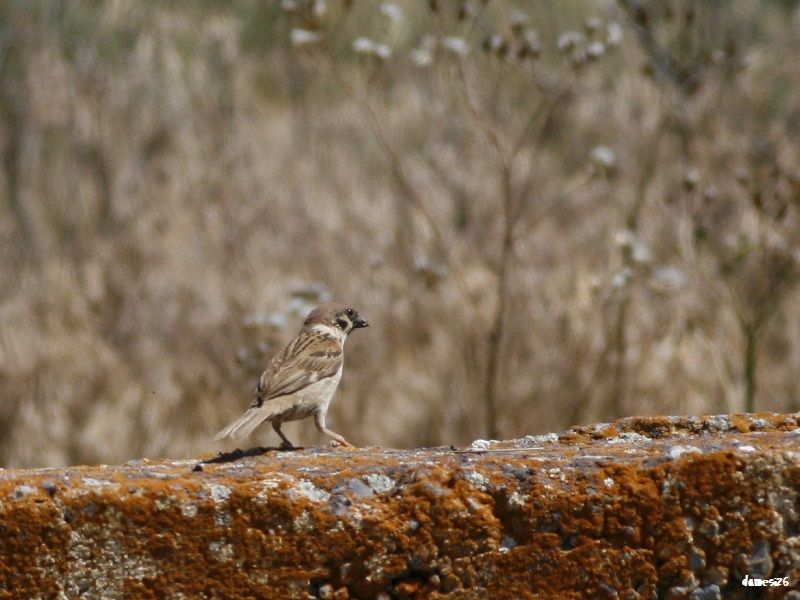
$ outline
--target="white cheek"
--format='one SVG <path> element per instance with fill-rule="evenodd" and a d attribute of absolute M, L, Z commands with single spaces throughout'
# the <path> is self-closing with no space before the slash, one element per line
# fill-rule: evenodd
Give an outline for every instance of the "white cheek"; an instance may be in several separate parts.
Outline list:
<path fill-rule="evenodd" d="M 323 335 L 329 336 L 343 343 L 347 337 L 347 333 L 338 327 L 333 327 L 326 325 L 319 324 L 313 326 L 312 331 L 315 331 Z"/>

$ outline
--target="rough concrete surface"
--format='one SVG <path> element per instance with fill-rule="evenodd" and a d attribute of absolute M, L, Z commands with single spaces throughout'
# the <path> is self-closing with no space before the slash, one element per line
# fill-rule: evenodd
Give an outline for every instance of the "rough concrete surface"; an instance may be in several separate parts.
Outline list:
<path fill-rule="evenodd" d="M 800 415 L 759 414 L 704 417 L 658 417 L 632 418 L 505 442 L 476 441 L 469 450 L 322 449 L 271 453 L 191 470 L 197 461 L 138 460 L 119 466 L 86 466 L 60 469 L 0 470 L 0 598 L 692 598 L 800 598 L 800 504 Z M 779 583 L 776 587 L 742 586 L 745 577 Z"/>

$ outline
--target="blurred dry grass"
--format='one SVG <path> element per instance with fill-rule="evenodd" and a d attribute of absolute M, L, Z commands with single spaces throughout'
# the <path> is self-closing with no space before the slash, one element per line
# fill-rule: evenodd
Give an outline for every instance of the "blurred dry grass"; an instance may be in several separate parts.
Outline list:
<path fill-rule="evenodd" d="M 800 409 L 800 315 L 797 277 L 800 195 L 800 15 L 796 2 L 601 1 L 525 2 L 272 2 L 189 3 L 9 1 L 0 4 L 0 139 L 3 154 L 0 193 L 0 465 L 54 465 L 207 452 L 211 434 L 248 404 L 254 379 L 273 350 L 294 335 L 308 307 L 322 295 L 352 300 L 374 325 L 349 341 L 347 370 L 332 410 L 333 427 L 360 445 L 407 446 L 462 443 L 487 434 L 507 438 L 625 414 L 722 412 L 745 409 Z M 292 439 L 322 443 L 308 423 L 288 425 Z M 255 442 L 276 442 L 266 429 Z"/>

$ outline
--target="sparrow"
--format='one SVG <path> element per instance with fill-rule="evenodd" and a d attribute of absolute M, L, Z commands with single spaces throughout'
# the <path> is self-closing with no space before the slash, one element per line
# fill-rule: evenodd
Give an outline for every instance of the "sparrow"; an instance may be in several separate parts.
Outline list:
<path fill-rule="evenodd" d="M 295 447 L 281 430 L 282 423 L 313 416 L 317 428 L 341 445 L 352 446 L 344 438 L 326 427 L 326 414 L 342 375 L 344 344 L 349 334 L 356 329 L 368 327 L 369 323 L 351 306 L 337 302 L 328 302 L 318 306 L 309 313 L 299 334 L 269 361 L 255 388 L 255 398 L 246 412 L 216 435 L 214 441 L 229 437 L 236 439 L 244 438 L 252 433 L 255 428 L 265 421 L 271 422 L 273 428 L 283 441 L 281 449 L 290 449 Z"/>

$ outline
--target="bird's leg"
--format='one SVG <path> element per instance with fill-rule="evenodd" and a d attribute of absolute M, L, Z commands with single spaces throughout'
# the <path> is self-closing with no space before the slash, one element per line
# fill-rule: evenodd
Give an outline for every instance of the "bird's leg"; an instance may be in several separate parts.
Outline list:
<path fill-rule="evenodd" d="M 326 428 L 325 423 L 325 415 L 322 411 L 315 414 L 315 423 L 318 430 L 332 438 L 340 445 L 344 446 L 355 447 L 348 442 L 340 435 Z"/>
<path fill-rule="evenodd" d="M 279 421 L 272 421 L 272 426 L 276 433 L 280 436 L 283 441 L 280 447 L 281 450 L 291 450 L 296 448 L 287 437 L 283 433 L 281 430 L 282 423 Z"/>

